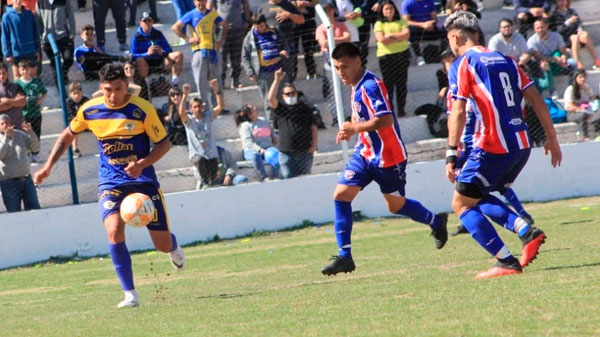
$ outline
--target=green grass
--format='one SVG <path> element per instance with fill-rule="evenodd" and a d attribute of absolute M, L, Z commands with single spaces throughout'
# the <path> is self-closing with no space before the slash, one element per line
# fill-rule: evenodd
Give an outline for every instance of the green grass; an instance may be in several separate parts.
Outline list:
<path fill-rule="evenodd" d="M 165 254 L 146 252 L 132 255 L 137 288 L 143 305 L 136 309 L 116 310 L 122 295 L 109 258 L 96 258 L 60 264 L 52 262 L 33 266 L 0 271 L 0 336 L 597 336 L 600 332 L 600 259 L 598 252 L 600 233 L 600 196 L 526 205 L 538 225 L 546 231 L 548 239 L 539 256 L 522 274 L 487 280 L 475 280 L 474 275 L 492 266 L 493 260 L 467 235 L 451 238 L 446 247 L 438 252 L 426 227 L 404 219 L 393 218 L 367 219 L 354 225 L 353 248 L 357 271 L 326 278 L 319 270 L 336 250 L 331 224 L 194 246 L 186 249 L 188 264 L 184 272 L 174 273 Z M 520 242 L 513 233 L 497 229 L 515 254 L 520 253 Z M 450 230 L 458 224 L 457 217 L 450 216 Z"/>

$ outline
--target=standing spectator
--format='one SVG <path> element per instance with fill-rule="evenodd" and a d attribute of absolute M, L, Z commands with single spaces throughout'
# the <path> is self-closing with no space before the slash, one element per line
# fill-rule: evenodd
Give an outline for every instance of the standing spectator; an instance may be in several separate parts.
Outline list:
<path fill-rule="evenodd" d="M 178 111 L 182 98 L 182 90 L 178 87 L 171 87 L 168 92 L 168 100 L 162 107 L 162 113 L 164 116 L 164 121 L 170 142 L 174 145 L 187 145 L 186 131 L 179 115 Z"/>
<path fill-rule="evenodd" d="M 243 43 L 242 58 L 242 64 L 251 82 L 258 82 L 259 89 L 264 101 L 265 115 L 269 121 L 271 118 L 271 110 L 268 103 L 267 93 L 274 79 L 274 72 L 278 69 L 282 67 L 283 59 L 289 57 L 287 41 L 281 34 L 279 30 L 273 27 L 267 26 L 265 16 L 258 13 L 253 16 L 253 27 L 246 36 Z"/>
<path fill-rule="evenodd" d="M 207 8 L 207 0 L 193 0 L 196 8 L 186 14 L 172 25 L 173 32 L 191 44 L 192 54 L 192 71 L 198 91 L 203 102 L 209 102 L 209 96 L 210 92 L 208 84 L 210 80 L 216 78 L 221 79 L 221 69 L 219 51 L 225 42 L 228 32 L 228 27 L 226 22 L 213 10 Z M 189 38 L 183 30 L 188 25 L 192 27 L 193 36 Z M 221 26 L 221 35 L 219 40 L 216 40 L 215 34 L 217 25 Z"/>
<path fill-rule="evenodd" d="M 41 58 L 40 36 L 34 15 L 31 11 L 24 8 L 22 4 L 23 0 L 13 0 L 13 4 L 12 8 L 8 8 L 2 19 L 2 49 L 5 61 L 12 65 L 13 79 L 19 78 L 17 65 L 20 60 L 27 60 L 39 62 Z"/>
<path fill-rule="evenodd" d="M 493 51 L 498 51 L 505 55 L 513 58 L 519 60 L 524 53 L 528 52 L 527 42 L 520 33 L 514 33 L 513 24 L 512 20 L 508 18 L 502 18 L 499 23 L 499 32 L 490 38 L 487 48 Z"/>
<path fill-rule="evenodd" d="M 283 70 L 281 68 L 275 72 L 275 79 L 270 88 L 268 96 L 269 104 L 270 108 L 274 110 L 274 123 L 279 130 L 279 139 L 278 143 L 279 155 L 279 162 L 282 180 L 305 174 L 310 174 L 313 161 L 313 154 L 316 150 L 318 139 L 317 127 L 313 112 L 312 107 L 302 102 L 298 102 L 298 92 L 292 83 L 288 83 L 284 84 L 282 94 L 283 98 L 283 102 L 279 101 L 277 94 L 284 76 Z"/>
<path fill-rule="evenodd" d="M 514 0 L 514 6 L 516 15 L 514 20 L 517 27 L 518 31 L 523 37 L 527 38 L 527 31 L 531 29 L 534 22 L 540 18 L 548 18 L 550 14 L 551 6 L 550 0 Z"/>
<path fill-rule="evenodd" d="M 178 78 L 182 71 L 184 56 L 180 51 L 174 51 L 165 37 L 163 33 L 153 27 L 154 20 L 148 12 L 144 12 L 141 17 L 140 21 L 140 25 L 131 41 L 131 54 L 136 63 L 137 70 L 141 77 L 147 80 L 149 74 L 156 73 L 162 73 L 164 69 L 171 70 L 172 77 L 171 84 L 177 86 Z"/>
<path fill-rule="evenodd" d="M 409 24 L 410 36 L 410 41 L 414 52 L 417 57 L 417 65 L 421 66 L 425 64 L 422 51 L 420 46 L 420 42 L 425 41 L 432 41 L 441 40 L 440 50 L 445 49 L 447 42 L 445 30 L 437 25 L 437 12 L 433 0 L 404 0 L 402 7 L 402 17 Z"/>
<path fill-rule="evenodd" d="M 193 98 L 189 105 L 192 115 L 188 116 L 186 105 L 190 91 L 190 87 L 187 83 L 183 85 L 183 95 L 178 110 L 179 116 L 185 128 L 188 144 L 188 152 L 189 158 L 201 178 L 201 188 L 213 187 L 216 183 L 218 168 L 218 155 L 211 129 L 212 119 L 213 116 L 205 111 L 203 101 L 199 98 Z M 211 86 L 215 86 L 218 90 L 217 78 L 211 81 Z"/>
<path fill-rule="evenodd" d="M 23 89 L 18 85 L 9 81 L 8 66 L 4 63 L 0 61 L 0 113 L 8 115 L 17 129 L 20 129 L 24 121 L 23 114 L 23 109 L 27 104 L 27 100 Z"/>
<path fill-rule="evenodd" d="M 144 78 L 137 73 L 136 68 L 136 63 L 138 62 L 132 61 L 126 61 L 123 65 L 124 71 L 130 86 L 130 88 L 133 83 L 135 86 L 139 86 L 139 91 L 137 95 L 138 96 L 148 101 L 151 101 L 151 92 L 149 87 L 147 83 Z"/>
<path fill-rule="evenodd" d="M 173 6 L 176 14 L 177 19 L 179 20 L 187 13 L 195 8 L 194 1 L 192 0 L 171 0 Z"/>
<path fill-rule="evenodd" d="M 228 24 L 228 32 L 225 42 L 221 51 L 222 61 L 222 72 L 221 83 L 224 83 L 227 76 L 227 61 L 228 59 L 231 67 L 231 78 L 232 82 L 231 87 L 233 89 L 241 88 L 240 78 L 241 70 L 241 54 L 244 35 L 248 28 L 248 26 L 251 21 L 251 11 L 247 0 L 211 0 L 208 4 L 208 8 L 215 8 L 218 12 L 219 16 L 223 18 Z"/>
<path fill-rule="evenodd" d="M 86 80 L 95 80 L 99 79 L 98 72 L 104 65 L 116 61 L 125 60 L 125 57 L 115 56 L 106 54 L 103 50 L 94 43 L 95 39 L 95 31 L 94 26 L 87 24 L 81 28 L 80 36 L 83 40 L 83 44 L 75 49 L 74 56 L 77 64 L 84 74 Z"/>
<path fill-rule="evenodd" d="M 592 88 L 586 83 L 587 77 L 586 71 L 582 69 L 575 70 L 573 77 L 572 84 L 567 87 L 564 93 L 564 101 L 567 112 L 567 120 L 570 122 L 577 122 L 585 140 L 590 136 L 588 129 L 588 124 L 592 123 L 597 134 L 600 130 L 600 111 L 594 111 L 590 103 L 598 98 L 598 95 L 594 94 Z"/>
<path fill-rule="evenodd" d="M 396 110 L 399 117 L 404 117 L 406 114 L 405 110 L 407 90 L 408 69 L 410 64 L 410 53 L 408 41 L 410 37 L 410 32 L 406 21 L 400 18 L 399 14 L 394 4 L 391 0 L 384 0 L 380 5 L 380 10 L 379 17 L 375 24 L 374 30 L 377 43 L 377 55 L 379 62 L 383 80 L 387 91 L 390 102 L 393 102 L 393 97 L 395 93 L 397 103 Z"/>
<path fill-rule="evenodd" d="M 71 82 L 69 85 L 69 90 L 68 97 L 66 102 L 67 106 L 68 117 L 69 123 L 76 115 L 80 107 L 90 99 L 84 95 L 83 90 L 80 82 Z M 73 151 L 73 156 L 78 159 L 82 155 L 78 147 L 78 135 L 76 135 L 72 143 Z"/>
<path fill-rule="evenodd" d="M 105 23 L 109 8 L 111 10 L 113 18 L 115 22 L 119 44 L 119 51 L 125 51 L 129 50 L 129 46 L 126 43 L 126 32 L 125 7 L 123 0 L 93 0 L 93 15 L 94 23 L 97 33 L 97 44 L 100 49 L 105 50 Z"/>
<path fill-rule="evenodd" d="M 242 141 L 242 147 L 245 159 L 251 161 L 254 168 L 259 175 L 261 181 L 267 179 L 275 179 L 279 177 L 279 171 L 278 150 L 274 147 L 277 143 L 277 138 L 270 125 L 267 121 L 259 117 L 256 107 L 250 105 L 246 105 L 236 112 L 235 121 L 239 129 L 239 133 Z M 266 163 L 272 166 L 272 171 L 271 178 L 268 178 L 264 164 Z"/>
<path fill-rule="evenodd" d="M 327 28 L 325 24 L 322 24 L 317 27 L 315 34 L 315 38 L 320 46 L 322 54 L 324 78 L 323 79 L 323 92 L 326 97 L 330 95 L 331 91 L 330 89 L 333 83 L 332 68 L 330 62 L 329 50 L 327 36 Z M 340 43 L 346 42 L 350 42 L 350 33 L 345 22 L 337 21 L 335 20 L 336 10 L 334 3 L 327 2 L 323 7 L 326 13 L 332 26 L 334 38 L 334 46 Z M 342 85 L 341 88 L 342 101 L 344 102 L 344 118 L 350 118 L 352 112 L 350 106 L 350 99 L 351 91 L 350 87 Z M 336 107 L 334 100 L 328 99 L 329 108 L 333 118 L 332 126 L 338 126 Z"/>
<path fill-rule="evenodd" d="M 286 73 L 286 82 L 292 82 L 296 79 L 297 63 L 297 51 L 294 47 L 294 31 L 298 25 L 303 25 L 305 22 L 305 18 L 295 6 L 287 0 L 269 0 L 260 5 L 256 14 L 261 14 L 265 17 L 267 25 L 278 29 L 283 37 L 288 48 L 289 57 L 284 61 L 283 66 Z"/>
<path fill-rule="evenodd" d="M 29 10 L 33 12 L 33 14 L 36 14 L 36 4 L 37 0 L 22 0 L 22 6 Z M 5 2 L 3 1 L 2 3 L 6 3 L 7 8 L 8 7 L 12 7 L 14 2 L 14 0 L 6 0 Z"/>
<path fill-rule="evenodd" d="M 304 54 L 304 61 L 307 74 L 307 79 L 312 79 L 316 78 L 316 67 L 314 59 L 314 54 L 316 46 L 315 40 L 314 38 L 316 29 L 315 12 L 314 6 L 318 3 L 318 0 L 298 0 L 294 1 L 291 1 L 296 7 L 300 13 L 304 16 L 305 21 L 302 25 L 297 25 L 294 31 L 294 49 L 299 52 L 299 44 L 302 39 L 302 46 Z"/>
<path fill-rule="evenodd" d="M 130 14 L 130 18 L 128 24 L 129 27 L 134 27 L 136 24 L 136 14 L 137 10 L 138 0 L 131 0 L 131 2 L 129 8 Z M 150 17 L 151 17 L 154 23 L 159 23 L 160 19 L 158 18 L 157 13 L 156 0 L 148 0 L 148 4 L 150 13 Z"/>
<path fill-rule="evenodd" d="M 42 119 L 41 106 L 47 97 L 47 91 L 40 79 L 33 77 L 35 73 L 36 69 L 32 61 L 22 60 L 18 64 L 20 76 L 16 82 L 23 90 L 26 96 L 27 104 L 23 110 L 23 116 L 26 122 L 31 124 L 33 130 L 39 139 L 41 139 L 41 133 Z M 32 151 L 32 162 L 36 163 L 39 162 L 39 151 Z"/>
<path fill-rule="evenodd" d="M 16 130 L 9 116 L 5 114 L 0 114 L 0 189 L 7 212 L 20 212 L 22 202 L 25 210 L 36 209 L 40 209 L 37 193 L 30 172 L 30 152 L 35 151 L 39 151 L 39 140 L 28 123 L 23 123 L 22 127 L 23 131 Z"/>
<path fill-rule="evenodd" d="M 71 3 L 67 0 L 38 0 L 37 5 L 37 13 L 41 20 L 43 25 L 42 42 L 42 48 L 50 62 L 52 72 L 54 76 L 55 82 L 59 83 L 56 72 L 55 58 L 48 38 L 48 34 L 53 34 L 63 61 L 62 69 L 63 71 L 63 80 L 66 82 L 68 78 L 67 74 L 74 61 L 74 35 L 76 31 L 75 18 L 71 7 Z"/>
<path fill-rule="evenodd" d="M 583 69 L 584 65 L 580 62 L 579 55 L 583 46 L 594 60 L 593 69 L 600 69 L 600 60 L 595 50 L 593 42 L 588 33 L 582 29 L 582 22 L 577 12 L 570 7 L 571 0 L 556 0 L 556 9 L 552 13 L 549 19 L 549 26 L 551 30 L 556 31 L 561 34 L 567 47 L 571 49 L 572 58 L 577 61 L 577 68 Z"/>

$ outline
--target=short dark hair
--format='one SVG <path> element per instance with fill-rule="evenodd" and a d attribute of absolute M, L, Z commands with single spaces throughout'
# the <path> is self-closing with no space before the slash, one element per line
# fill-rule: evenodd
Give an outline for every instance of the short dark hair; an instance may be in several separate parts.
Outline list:
<path fill-rule="evenodd" d="M 540 17 L 536 18 L 534 21 L 534 23 L 540 21 L 547 25 L 548 25 L 548 21 L 549 22 L 546 18 Z"/>
<path fill-rule="evenodd" d="M 19 66 L 17 67 L 29 67 L 30 65 L 30 60 L 25 59 L 21 59 L 22 60 L 19 60 L 17 65 Z"/>
<path fill-rule="evenodd" d="M 360 57 L 360 50 L 356 44 L 350 42 L 346 42 L 340 44 L 335 47 L 332 53 L 332 58 L 338 60 L 343 57 L 347 56 L 352 58 L 356 57 Z"/>
<path fill-rule="evenodd" d="M 86 31 L 91 30 L 95 31 L 95 27 L 94 26 L 90 24 L 88 24 L 84 25 L 81 29 L 81 33 L 82 32 Z"/>
<path fill-rule="evenodd" d="M 108 82 L 113 81 L 119 79 L 126 81 L 127 79 L 122 65 L 118 64 L 110 64 L 110 63 L 103 66 L 98 73 L 101 82 Z"/>
<path fill-rule="evenodd" d="M 252 18 L 252 23 L 255 24 L 266 23 L 267 20 L 266 19 L 265 15 L 261 13 L 255 13 L 253 17 Z"/>
<path fill-rule="evenodd" d="M 510 24 L 511 26 L 514 25 L 514 24 L 512 20 L 512 19 L 505 17 L 506 18 L 502 18 L 499 22 L 498 26 L 500 27 L 503 22 L 506 22 Z"/>
<path fill-rule="evenodd" d="M 3 69 L 8 72 L 8 65 L 5 63 L 0 61 L 0 68 Z"/>

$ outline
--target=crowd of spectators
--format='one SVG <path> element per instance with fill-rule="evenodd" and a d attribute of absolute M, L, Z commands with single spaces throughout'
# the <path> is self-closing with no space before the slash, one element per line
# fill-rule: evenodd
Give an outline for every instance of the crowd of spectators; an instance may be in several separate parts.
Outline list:
<path fill-rule="evenodd" d="M 359 44 L 363 66 L 368 66 L 369 40 L 372 34 L 376 41 L 375 51 L 381 77 L 387 88 L 387 94 L 399 117 L 413 115 L 413 111 L 406 111 L 409 64 L 442 63 L 436 74 L 439 94 L 431 99 L 441 110 L 446 108 L 447 70 L 455 58 L 447 47 L 446 33 L 438 16 L 465 9 L 482 18 L 475 0 L 444 0 L 441 8 L 432 0 L 268 0 L 261 3 L 252 14 L 248 0 L 171 0 L 177 19 L 170 28 L 179 38 L 178 43 L 169 43 L 164 32 L 153 25 L 160 22 L 155 0 L 148 0 L 149 11 L 137 16 L 137 7 L 142 0 L 91 0 L 94 24 L 84 24 L 77 32 L 73 7 L 86 11 L 86 0 L 12 0 L 3 8 L 1 41 L 6 70 L 12 70 L 12 79 L 0 68 L 0 114 L 6 115 L 16 130 L 25 125 L 40 140 L 42 120 L 41 110 L 47 91 L 40 79 L 42 51 L 49 60 L 55 84 L 59 80 L 48 36 L 53 33 L 63 62 L 63 79 L 68 86 L 68 108 L 70 117 L 94 93 L 84 93 L 79 81 L 68 83 L 71 65 L 75 64 L 81 75 L 80 81 L 97 81 L 99 70 L 108 63 L 119 62 L 123 64 L 132 93 L 150 101 L 157 96 L 168 96 L 159 112 L 173 145 L 187 145 L 199 188 L 242 183 L 249 179 L 236 173 L 235 155 L 216 145 L 212 124 L 217 116 L 226 113 L 223 90 L 242 90 L 245 83 L 256 84 L 263 100 L 263 106 L 232 106 L 242 143 L 243 157 L 251 162 L 261 180 L 292 177 L 310 173 L 314 154 L 317 149 L 317 129 L 325 127 L 313 99 L 297 89 L 299 58 L 303 58 L 306 80 L 321 84 L 324 97 L 332 97 L 332 83 L 328 38 L 325 24 L 317 27 L 314 6 L 320 2 L 332 23 L 334 44 L 351 41 Z M 587 51 L 593 60 L 593 69 L 600 68 L 600 62 L 590 35 L 583 28 L 581 18 L 567 0 L 514 0 L 514 17 L 502 19 L 498 25 L 498 32 L 487 40 L 480 29 L 479 43 L 515 58 L 548 98 L 558 98 L 555 76 L 567 76 L 572 79 L 564 97 L 568 120 L 577 122 L 586 138 L 600 131 L 595 89 L 585 83 L 586 75 L 581 54 Z M 106 48 L 105 21 L 109 9 L 114 17 L 118 45 Z M 185 62 L 189 62 L 199 98 L 190 99 L 190 86 L 180 80 Z M 350 88 L 342 86 L 344 119 L 351 118 Z M 329 99 L 333 126 L 338 123 L 333 99 Z M 39 147 L 30 146 L 31 162 L 37 162 Z M 316 64 L 314 53 L 321 50 L 322 74 Z M 73 144 L 75 158 L 82 155 L 76 139 Z M 128 41 L 127 26 L 137 28 Z M 75 46 L 75 33 L 80 34 L 81 45 Z M 174 45 L 190 48 L 174 50 Z M 121 53 L 108 53 L 114 47 Z"/>

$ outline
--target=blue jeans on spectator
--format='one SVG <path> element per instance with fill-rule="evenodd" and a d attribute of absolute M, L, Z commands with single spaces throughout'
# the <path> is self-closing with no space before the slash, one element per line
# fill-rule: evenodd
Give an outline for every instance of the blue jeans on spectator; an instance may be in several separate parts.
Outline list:
<path fill-rule="evenodd" d="M 172 4 L 175 10 L 178 21 L 184 15 L 188 12 L 194 9 L 195 7 L 193 3 L 193 0 L 172 0 Z"/>
<path fill-rule="evenodd" d="M 35 209 L 39 209 L 41 208 L 39 203 L 35 186 L 32 179 L 31 175 L 24 177 L 14 178 L 0 181 L 0 189 L 2 193 L 2 198 L 8 213 L 9 212 L 17 212 L 21 211 L 21 201 L 23 201 L 25 210 Z"/>
<path fill-rule="evenodd" d="M 246 183 L 248 182 L 248 178 L 246 176 L 241 174 L 238 174 L 234 176 L 232 180 L 232 184 L 235 185 Z"/>
<path fill-rule="evenodd" d="M 313 161 L 313 153 L 297 153 L 280 151 L 279 156 L 279 160 L 281 172 L 282 179 L 286 179 L 295 177 L 301 175 L 306 174 L 310 174 Z"/>
<path fill-rule="evenodd" d="M 264 157 L 255 150 L 244 150 L 244 159 L 251 161 L 253 166 L 258 173 L 260 177 L 261 181 L 268 177 L 264 165 Z M 275 165 L 277 166 L 272 167 L 272 177 L 276 179 L 279 175 L 279 165 Z"/>

